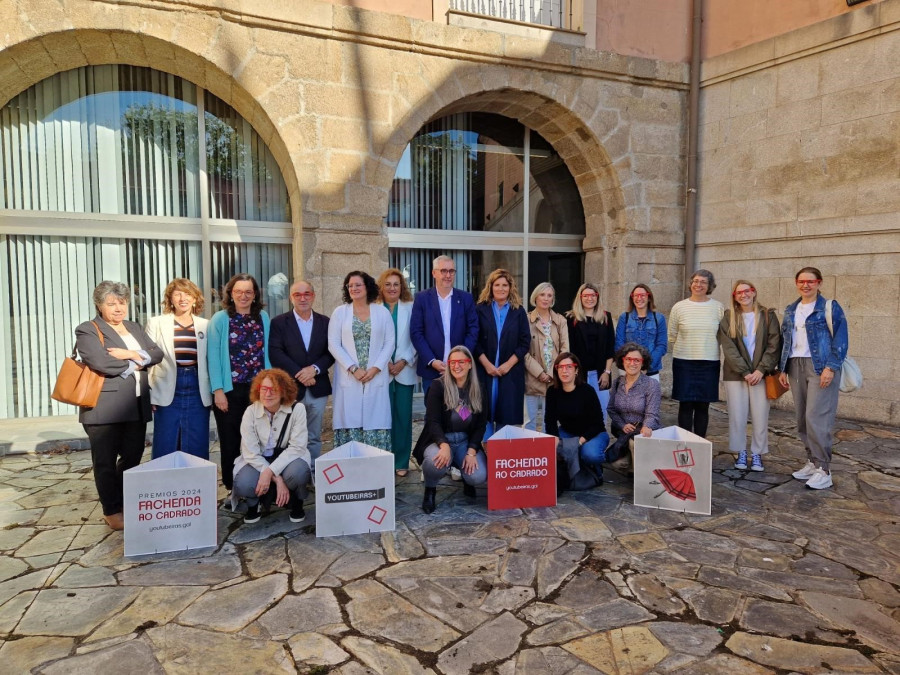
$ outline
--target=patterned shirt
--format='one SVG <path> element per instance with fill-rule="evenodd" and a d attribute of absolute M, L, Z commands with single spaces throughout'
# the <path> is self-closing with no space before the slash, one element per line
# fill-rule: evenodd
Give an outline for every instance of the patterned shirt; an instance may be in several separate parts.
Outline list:
<path fill-rule="evenodd" d="M 193 323 L 188 326 L 183 326 L 174 320 L 174 351 L 176 364 L 180 367 L 193 366 L 197 365 L 197 337 Z"/>
<path fill-rule="evenodd" d="M 633 424 L 639 427 L 646 426 L 653 430 L 660 427 L 659 417 L 660 411 L 661 391 L 659 382 L 647 375 L 641 374 L 638 379 L 626 393 L 625 376 L 618 377 L 611 387 L 608 407 L 608 411 L 613 428 L 621 429 L 628 424 Z"/>
<path fill-rule="evenodd" d="M 265 368 L 264 345 L 264 331 L 262 322 L 249 315 L 235 314 L 229 321 L 229 350 L 232 380 L 236 383 L 250 384 L 257 373 Z"/>

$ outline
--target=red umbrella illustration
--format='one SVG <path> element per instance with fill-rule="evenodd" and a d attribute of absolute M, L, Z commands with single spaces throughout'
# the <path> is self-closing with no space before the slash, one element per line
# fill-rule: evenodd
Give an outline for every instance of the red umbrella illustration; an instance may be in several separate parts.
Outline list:
<path fill-rule="evenodd" d="M 656 469 L 652 471 L 658 479 L 658 482 L 654 481 L 649 484 L 661 484 L 664 489 L 654 497 L 659 497 L 666 492 L 671 495 L 684 501 L 696 501 L 697 497 L 692 476 L 687 472 L 676 469 Z"/>

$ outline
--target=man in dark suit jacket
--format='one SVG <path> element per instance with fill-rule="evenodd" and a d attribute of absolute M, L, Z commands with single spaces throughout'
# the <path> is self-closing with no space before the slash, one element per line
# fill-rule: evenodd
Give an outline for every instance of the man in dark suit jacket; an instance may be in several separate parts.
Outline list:
<path fill-rule="evenodd" d="M 454 288 L 456 270 L 454 260 L 448 256 L 442 255 L 434 259 L 432 273 L 435 283 L 434 288 L 418 293 L 415 297 L 410 322 L 410 336 L 418 355 L 417 372 L 422 378 L 423 389 L 426 393 L 432 381 L 445 371 L 447 355 L 452 347 L 463 344 L 474 353 L 479 327 L 473 296 L 467 292 Z"/>
<path fill-rule="evenodd" d="M 307 281 L 297 281 L 291 286 L 290 295 L 294 310 L 277 316 L 271 320 L 269 343 L 269 357 L 273 366 L 284 370 L 298 381 L 297 401 L 302 402 L 306 410 L 308 437 L 308 446 L 313 466 L 321 451 L 321 430 L 327 399 L 332 392 L 328 369 L 335 361 L 328 349 L 328 328 L 329 318 L 312 310 L 315 294 L 313 286 Z"/>

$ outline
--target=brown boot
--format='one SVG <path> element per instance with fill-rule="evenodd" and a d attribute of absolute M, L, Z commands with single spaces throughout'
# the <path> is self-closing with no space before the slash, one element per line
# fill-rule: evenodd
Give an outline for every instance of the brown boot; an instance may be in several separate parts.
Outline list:
<path fill-rule="evenodd" d="M 113 514 L 104 516 L 104 520 L 111 529 L 119 531 L 124 530 L 124 521 L 123 514 L 121 512 Z"/>

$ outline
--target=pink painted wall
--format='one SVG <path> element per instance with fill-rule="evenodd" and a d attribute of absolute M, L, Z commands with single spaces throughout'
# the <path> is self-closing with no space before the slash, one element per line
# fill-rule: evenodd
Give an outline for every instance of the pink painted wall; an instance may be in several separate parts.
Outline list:
<path fill-rule="evenodd" d="M 597 9 L 597 50 L 669 61 L 690 61 L 690 32 L 691 0 L 596 0 Z"/>
<path fill-rule="evenodd" d="M 846 13 L 859 10 L 877 4 L 883 0 L 871 0 L 852 7 L 847 6 L 846 0 L 704 0 L 703 49 L 703 58 L 711 57 L 780 35 Z"/>

